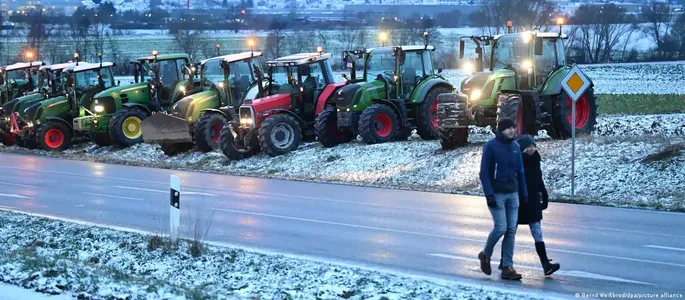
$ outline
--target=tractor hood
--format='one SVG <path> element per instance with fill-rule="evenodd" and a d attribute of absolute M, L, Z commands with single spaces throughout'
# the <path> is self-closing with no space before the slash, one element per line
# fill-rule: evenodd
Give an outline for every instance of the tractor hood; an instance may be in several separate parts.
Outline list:
<path fill-rule="evenodd" d="M 44 99 L 43 94 L 39 93 L 34 93 L 24 96 L 16 98 L 2 106 L 2 111 L 4 115 L 9 115 L 16 111 L 20 111 Z"/>
<path fill-rule="evenodd" d="M 219 100 L 217 92 L 214 90 L 209 90 L 201 92 L 183 98 L 176 102 L 172 107 L 171 115 L 186 119 L 191 122 L 196 121 L 199 117 L 200 111 L 205 108 L 215 108 L 219 107 Z M 217 102 L 212 104 L 204 104 L 207 102 Z"/>
<path fill-rule="evenodd" d="M 142 90 L 146 88 L 148 84 L 145 82 L 138 83 L 129 85 L 112 87 L 108 89 L 102 91 L 94 95 L 94 98 L 113 97 L 119 94 L 135 92 Z"/>
<path fill-rule="evenodd" d="M 468 77 L 462 81 L 460 90 L 464 93 L 466 93 L 471 90 L 475 88 L 482 88 L 486 82 L 490 77 L 494 75 L 493 73 L 489 72 L 482 72 L 480 73 L 476 73 Z"/>
<path fill-rule="evenodd" d="M 251 106 L 254 110 L 256 112 L 266 111 L 281 107 L 287 106 L 291 104 L 291 94 L 278 94 L 274 95 L 256 99 L 250 101 L 246 100 L 243 106 Z"/>

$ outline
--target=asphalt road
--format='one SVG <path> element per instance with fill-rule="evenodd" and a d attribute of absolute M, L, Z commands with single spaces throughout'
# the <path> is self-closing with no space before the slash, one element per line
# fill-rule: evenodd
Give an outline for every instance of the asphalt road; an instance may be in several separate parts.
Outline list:
<path fill-rule="evenodd" d="M 543 231 L 550 258 L 561 264 L 563 269 L 550 278 L 544 278 L 528 227 L 519 227 L 516 243 L 515 267 L 525 277 L 521 282 L 501 281 L 497 271 L 488 277 L 480 272 L 476 256 L 493 224 L 483 198 L 477 197 L 339 185 L 252 178 L 104 164 L 0 153 L 0 204 L 2 208 L 156 232 L 165 230 L 169 213 L 169 175 L 176 174 L 182 180 L 181 223 L 199 216 L 212 221 L 207 240 L 260 248 L 288 253 L 382 267 L 478 284 L 563 294 L 572 297 L 577 293 L 685 293 L 685 214 L 552 203 L 544 215 Z M 492 262 L 498 261 L 499 245 Z"/>

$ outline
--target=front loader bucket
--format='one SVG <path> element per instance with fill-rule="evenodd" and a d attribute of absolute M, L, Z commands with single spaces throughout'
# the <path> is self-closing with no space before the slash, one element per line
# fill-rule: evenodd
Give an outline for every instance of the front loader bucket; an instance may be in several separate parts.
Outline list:
<path fill-rule="evenodd" d="M 193 143 L 189 130 L 189 124 L 185 119 L 163 113 L 155 113 L 141 122 L 141 126 L 143 134 L 143 139 L 145 143 L 169 144 L 182 143 Z"/>

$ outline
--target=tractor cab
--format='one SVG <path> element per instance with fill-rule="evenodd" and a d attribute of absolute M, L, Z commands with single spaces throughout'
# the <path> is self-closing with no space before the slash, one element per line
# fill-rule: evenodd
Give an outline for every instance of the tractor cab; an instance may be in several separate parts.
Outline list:
<path fill-rule="evenodd" d="M 137 82 L 142 82 L 146 81 L 151 84 L 153 101 L 158 106 L 156 110 L 161 110 L 162 107 L 168 107 L 186 95 L 201 90 L 202 86 L 199 80 L 195 78 L 198 70 L 190 62 L 190 57 L 186 54 L 175 54 L 159 55 L 157 51 L 153 51 L 153 55 L 137 59 L 135 63 L 134 76 Z"/>
<path fill-rule="evenodd" d="M 200 73 L 201 79 L 206 88 L 215 92 L 219 95 L 221 106 L 228 106 L 239 107 L 242 103 L 244 99 L 256 99 L 259 93 L 259 88 L 255 73 L 255 69 L 259 69 L 257 59 L 262 56 L 262 52 L 244 52 L 242 53 L 220 56 L 201 61 Z"/>
<path fill-rule="evenodd" d="M 34 62 L 25 62 L 17 63 L 4 67 L 0 72 L 2 79 L 2 84 L 1 88 L 2 92 L 1 96 L 0 104 L 3 104 L 19 96 L 23 96 L 25 93 L 36 89 L 38 81 L 39 81 L 38 70 L 44 63 L 38 61 Z"/>
<path fill-rule="evenodd" d="M 273 91 L 280 95 L 290 95 L 293 110 L 296 114 L 301 115 L 305 122 L 314 122 L 317 101 L 319 97 L 333 80 L 333 74 L 329 59 L 331 58 L 331 53 L 302 53 L 276 59 L 267 63 L 269 82 L 268 91 Z"/>

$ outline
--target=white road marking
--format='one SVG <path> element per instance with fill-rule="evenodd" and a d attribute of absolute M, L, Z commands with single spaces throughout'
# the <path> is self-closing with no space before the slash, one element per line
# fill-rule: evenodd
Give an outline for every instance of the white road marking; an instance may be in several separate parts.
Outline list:
<path fill-rule="evenodd" d="M 137 198 L 127 197 L 111 195 L 95 193 L 85 192 L 83 192 L 83 194 L 95 196 L 112 198 L 119 199 L 131 200 L 140 201 L 144 201 L 143 199 Z"/>
<path fill-rule="evenodd" d="M 38 188 L 37 186 L 21 184 L 5 182 L 0 182 L 0 185 L 4 185 L 15 186 L 29 188 L 37 189 Z"/>
<path fill-rule="evenodd" d="M 143 188 L 134 187 L 122 186 L 111 186 L 114 188 L 143 191 L 152 192 L 169 194 L 171 192 L 168 190 L 159 190 Z M 208 193 L 198 192 L 183 192 L 182 190 L 181 194 L 184 195 L 198 195 L 207 196 L 218 197 L 217 195 Z"/>
<path fill-rule="evenodd" d="M 8 194 L 0 193 L 0 197 L 12 198 L 27 199 L 31 199 L 31 197 L 15 194 Z"/>
<path fill-rule="evenodd" d="M 681 248 L 671 247 L 664 246 L 652 245 L 642 245 L 643 247 L 659 249 L 670 250 L 677 251 L 681 251 L 685 252 L 685 249 Z"/>
<path fill-rule="evenodd" d="M 647 285 L 654 285 L 654 284 L 626 279 L 617 277 L 609 276 L 593 273 L 581 271 L 569 270 L 560 270 L 554 273 L 556 275 L 561 275 L 565 276 L 578 277 L 590 279 L 596 279 L 628 283 Z M 430 256 L 450 259 L 468 261 L 475 262 L 479 262 L 479 259 L 475 258 L 460 256 L 438 253 L 429 253 L 426 255 Z M 526 269 L 542 271 L 542 268 L 517 264 L 515 268 L 520 269 Z"/>
<path fill-rule="evenodd" d="M 632 230 L 628 230 L 612 228 L 602 227 L 590 226 L 571 224 L 551 222 L 545 222 L 544 225 L 550 225 L 562 227 L 574 227 L 592 229 L 596 229 L 600 231 L 610 231 L 640 234 L 654 236 L 680 237 L 685 238 L 685 235 L 669 234 L 654 232 L 648 232 Z M 682 212 L 678 214 L 685 215 Z"/>
<path fill-rule="evenodd" d="M 434 234 L 403 230 L 378 227 L 345 223 L 327 221 L 304 218 L 287 216 L 253 212 L 219 208 L 210 208 L 215 210 L 241 214 L 275 218 L 313 223 L 332 225 L 345 227 L 365 229 L 407 234 L 431 237 L 478 242 L 482 242 L 485 240 Z M 548 251 L 552 251 L 575 254 L 600 257 L 622 260 L 656 264 L 673 266 L 685 268 L 685 264 L 681 264 L 632 258 L 599 254 L 567 250 L 547 248 Z M 523 245 L 517 245 L 517 247 L 529 248 L 533 249 L 533 246 Z"/>
<path fill-rule="evenodd" d="M 85 205 L 74 205 L 74 207 L 85 207 Z"/>

